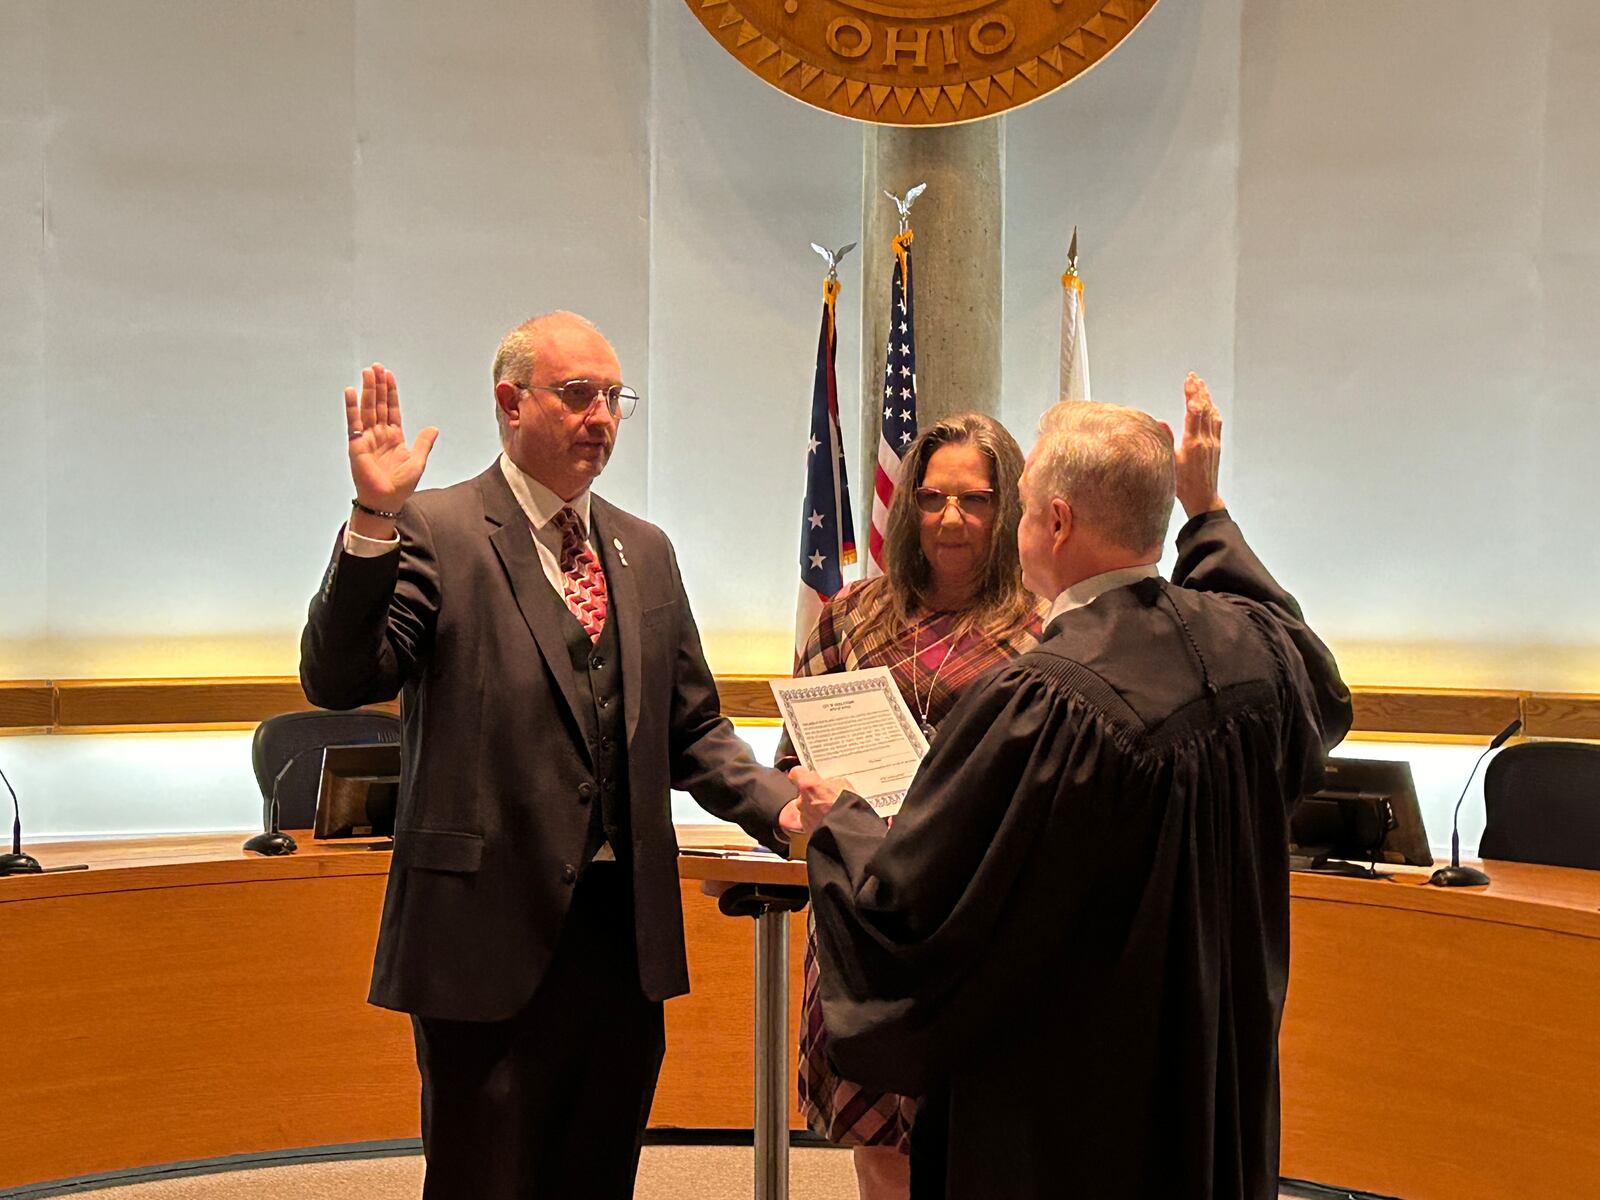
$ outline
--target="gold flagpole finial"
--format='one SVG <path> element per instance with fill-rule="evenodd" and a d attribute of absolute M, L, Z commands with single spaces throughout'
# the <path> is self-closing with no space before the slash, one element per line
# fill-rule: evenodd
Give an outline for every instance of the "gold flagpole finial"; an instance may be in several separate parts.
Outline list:
<path fill-rule="evenodd" d="M 1067 275 L 1077 275 L 1078 251 L 1078 229 L 1074 226 L 1068 252 Z"/>

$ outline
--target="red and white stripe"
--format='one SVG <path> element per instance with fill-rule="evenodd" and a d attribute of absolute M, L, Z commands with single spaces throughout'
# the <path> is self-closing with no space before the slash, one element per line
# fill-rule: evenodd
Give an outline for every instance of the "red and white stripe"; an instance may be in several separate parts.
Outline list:
<path fill-rule="evenodd" d="M 884 549 L 887 534 L 888 516 L 899 477 L 902 459 L 880 432 L 877 461 L 874 479 L 874 497 L 871 516 L 871 528 L 869 540 L 869 560 L 866 571 L 868 579 L 885 574 Z"/>

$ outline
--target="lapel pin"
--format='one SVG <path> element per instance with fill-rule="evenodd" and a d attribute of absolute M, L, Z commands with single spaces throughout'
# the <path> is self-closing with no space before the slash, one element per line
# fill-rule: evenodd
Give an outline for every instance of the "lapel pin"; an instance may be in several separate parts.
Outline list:
<path fill-rule="evenodd" d="M 625 555 L 623 546 L 619 538 L 614 537 L 612 544 L 617 553 L 620 563 L 625 567 L 629 565 Z"/>

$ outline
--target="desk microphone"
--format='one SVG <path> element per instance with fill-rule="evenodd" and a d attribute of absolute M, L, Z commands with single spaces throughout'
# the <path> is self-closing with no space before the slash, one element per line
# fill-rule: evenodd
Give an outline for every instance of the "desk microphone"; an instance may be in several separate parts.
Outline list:
<path fill-rule="evenodd" d="M 279 787 L 290 770 L 309 750 L 303 750 L 290 758 L 279 771 L 272 784 L 270 827 L 267 831 L 254 835 L 243 844 L 244 851 L 267 856 L 281 856 L 295 853 L 298 848 L 294 838 L 280 830 Z M 320 746 L 309 749 L 321 750 Z"/>
<path fill-rule="evenodd" d="M 1478 868 L 1461 866 L 1459 855 L 1459 811 L 1470 783 L 1483 759 L 1491 752 L 1499 748 L 1522 728 L 1521 719 L 1515 719 L 1494 737 L 1486 749 L 1475 762 L 1456 804 L 1452 824 L 1452 853 L 1450 866 L 1436 870 L 1428 879 L 1429 884 L 1442 887 L 1483 886 L 1490 882 L 1489 876 Z"/>
<path fill-rule="evenodd" d="M 0 771 L 0 781 L 4 781 L 5 785 L 13 800 L 14 816 L 12 851 L 8 854 L 0 854 L 0 876 L 41 873 L 41 866 L 36 859 L 22 852 L 21 843 L 20 808 L 15 791 L 4 774 Z"/>

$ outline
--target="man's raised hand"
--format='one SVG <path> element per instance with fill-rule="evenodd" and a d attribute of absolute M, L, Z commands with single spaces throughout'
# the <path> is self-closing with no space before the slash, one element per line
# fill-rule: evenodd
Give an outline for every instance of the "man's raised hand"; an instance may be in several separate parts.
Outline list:
<path fill-rule="evenodd" d="M 394 374 L 377 362 L 362 371 L 361 390 L 349 386 L 344 393 L 349 458 L 356 499 L 368 508 L 385 512 L 397 512 L 415 491 L 439 431 L 434 426 L 423 429 L 409 448 L 406 444 L 401 419 L 399 393 Z"/>
<path fill-rule="evenodd" d="M 1203 380 L 1191 371 L 1184 381 L 1185 413 L 1183 437 L 1175 452 L 1175 477 L 1176 497 L 1189 518 L 1225 507 L 1217 492 L 1220 462 L 1222 419 Z"/>

